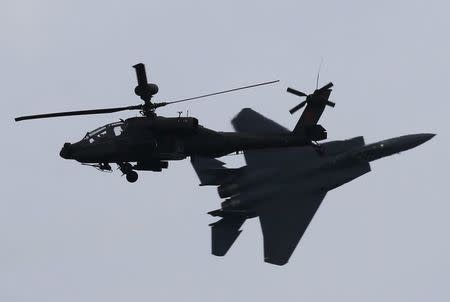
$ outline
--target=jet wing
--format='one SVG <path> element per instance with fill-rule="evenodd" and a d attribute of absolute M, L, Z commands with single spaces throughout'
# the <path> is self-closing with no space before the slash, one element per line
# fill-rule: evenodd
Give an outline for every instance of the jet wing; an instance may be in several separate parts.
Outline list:
<path fill-rule="evenodd" d="M 258 212 L 264 239 L 264 256 L 265 262 L 278 265 L 282 265 L 286 264 L 319 207 L 326 194 L 327 193 L 319 193 L 297 197 L 299 195 L 293 190 L 283 192 L 276 198 L 276 202 L 267 202 Z"/>

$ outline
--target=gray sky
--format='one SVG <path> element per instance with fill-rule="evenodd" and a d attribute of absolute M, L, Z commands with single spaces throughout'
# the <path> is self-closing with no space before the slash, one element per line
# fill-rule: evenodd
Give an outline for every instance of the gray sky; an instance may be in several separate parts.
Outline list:
<path fill-rule="evenodd" d="M 297 301 L 449 301 L 450 262 L 448 177 L 450 136 L 448 132 L 450 68 L 449 6 L 446 1 L 296 1 L 46 1 L 16 0 L 0 4 L 0 82 L 1 118 L 3 170 L 1 174 L 0 229 L 0 301 L 204 301 L 272 301 L 282 299 Z M 329 193 L 289 263 L 284 268 L 263 263 L 262 237 L 257 219 L 246 222 L 243 233 L 225 258 L 210 256 L 210 217 L 205 213 L 218 207 L 219 201 L 214 188 L 201 188 L 188 160 L 172 163 L 165 173 L 141 173 L 138 183 L 130 184 L 117 173 L 107 175 L 58 157 L 63 142 L 79 140 L 87 130 L 135 114 L 130 113 L 13 123 L 13 117 L 24 114 L 136 104 L 140 101 L 133 93 L 135 78 L 131 64 L 146 62 L 150 79 L 160 86 L 159 100 L 187 97 L 260 81 L 280 79 L 279 85 L 212 98 L 208 101 L 162 108 L 160 114 L 175 115 L 178 110 L 189 110 L 205 126 L 218 130 L 231 130 L 230 119 L 243 107 L 251 107 L 292 129 L 298 118 L 286 112 L 300 100 L 284 92 L 288 85 L 303 90 L 312 91 L 321 56 L 324 60 L 320 82 L 334 81 L 335 85 L 332 98 L 337 108 L 327 110 L 322 120 L 332 140 L 362 135 L 370 142 L 408 133 L 433 132 L 439 135 L 419 148 L 374 163 L 370 174 Z M 230 156 L 224 159 L 232 165 L 242 164 L 242 159 Z"/>

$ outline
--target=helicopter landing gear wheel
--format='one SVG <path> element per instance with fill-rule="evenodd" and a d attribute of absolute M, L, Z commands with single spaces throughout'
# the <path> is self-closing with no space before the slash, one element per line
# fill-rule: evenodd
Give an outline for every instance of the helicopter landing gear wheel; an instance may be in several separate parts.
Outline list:
<path fill-rule="evenodd" d="M 138 177 L 138 176 L 137 172 L 133 171 L 129 171 L 131 172 L 126 173 L 126 178 L 128 182 L 133 183 L 137 181 Z"/>
<path fill-rule="evenodd" d="M 138 176 L 137 172 L 134 171 L 132 165 L 129 163 L 128 163 L 124 162 L 126 163 L 118 163 L 118 165 L 123 175 L 126 175 L 126 178 L 128 182 L 133 183 L 137 181 L 138 177 Z"/>

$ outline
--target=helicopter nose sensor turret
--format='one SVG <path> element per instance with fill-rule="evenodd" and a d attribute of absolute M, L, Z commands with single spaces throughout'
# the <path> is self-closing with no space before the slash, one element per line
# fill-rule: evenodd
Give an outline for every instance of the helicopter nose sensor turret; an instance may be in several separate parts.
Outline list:
<path fill-rule="evenodd" d="M 71 157 L 71 144 L 69 143 L 65 143 L 62 148 L 60 152 L 60 156 L 65 159 L 70 159 Z"/>

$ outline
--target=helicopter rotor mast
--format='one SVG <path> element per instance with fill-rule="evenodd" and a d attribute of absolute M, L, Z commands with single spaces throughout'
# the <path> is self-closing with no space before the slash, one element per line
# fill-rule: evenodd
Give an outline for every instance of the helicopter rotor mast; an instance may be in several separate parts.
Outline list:
<path fill-rule="evenodd" d="M 279 82 L 279 80 L 259 83 L 221 91 L 173 101 L 165 102 L 150 102 L 153 96 L 158 93 L 159 89 L 156 84 L 147 82 L 147 77 L 144 63 L 138 63 L 132 67 L 135 68 L 138 84 L 134 90 L 135 94 L 141 98 L 144 102 L 144 104 L 121 107 L 106 108 L 86 110 L 71 111 L 50 113 L 16 117 L 15 122 L 26 120 L 48 118 L 70 116 L 101 114 L 113 113 L 128 110 L 140 110 L 144 116 L 156 116 L 155 110 L 160 107 L 172 104 L 190 101 L 208 97 L 216 95 L 228 93 L 240 90 L 252 88 L 265 85 L 273 84 Z"/>
<path fill-rule="evenodd" d="M 134 66 L 138 83 L 134 90 L 135 94 L 141 98 L 144 102 L 142 109 L 142 113 L 146 116 L 153 115 L 156 108 L 154 104 L 151 101 L 152 97 L 159 91 L 159 87 L 153 83 L 148 83 L 146 73 L 145 66 L 143 63 L 139 63 Z"/>

